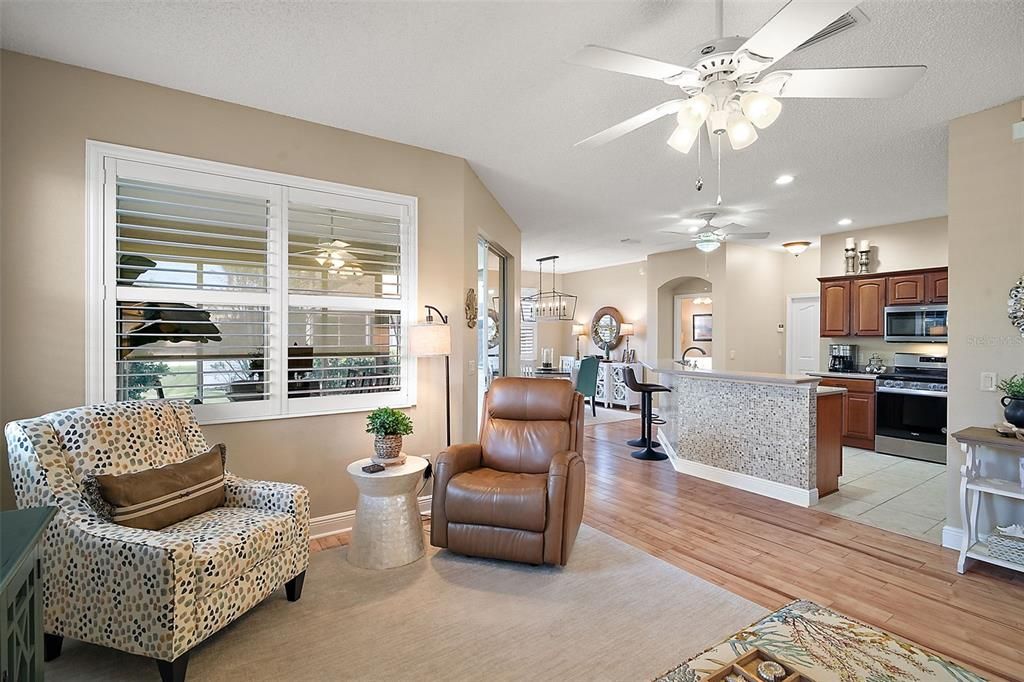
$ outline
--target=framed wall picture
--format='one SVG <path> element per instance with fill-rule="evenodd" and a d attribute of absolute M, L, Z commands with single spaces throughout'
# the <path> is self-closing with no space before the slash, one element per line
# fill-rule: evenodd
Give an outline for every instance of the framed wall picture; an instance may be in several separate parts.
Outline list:
<path fill-rule="evenodd" d="M 708 342 L 712 341 L 713 322 L 713 314 L 696 314 L 692 316 L 693 322 L 693 340 L 700 342 Z"/>

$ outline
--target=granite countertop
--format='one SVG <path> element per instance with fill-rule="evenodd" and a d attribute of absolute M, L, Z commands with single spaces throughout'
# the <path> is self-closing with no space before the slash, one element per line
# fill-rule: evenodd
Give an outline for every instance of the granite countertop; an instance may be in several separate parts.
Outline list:
<path fill-rule="evenodd" d="M 713 379 L 792 385 L 817 383 L 821 378 L 816 376 L 781 374 L 759 372 L 692 369 L 684 369 L 681 364 L 670 359 L 662 359 L 654 361 L 646 361 L 642 363 L 649 371 L 661 374 Z"/>
<path fill-rule="evenodd" d="M 877 374 L 854 372 L 831 372 L 826 371 L 822 372 L 807 372 L 808 375 L 817 377 L 832 378 L 861 379 L 872 380 L 876 380 L 878 376 Z"/>
<path fill-rule="evenodd" d="M 847 389 L 842 387 L 835 387 L 823 386 L 819 385 L 817 388 L 817 396 L 847 393 Z"/>

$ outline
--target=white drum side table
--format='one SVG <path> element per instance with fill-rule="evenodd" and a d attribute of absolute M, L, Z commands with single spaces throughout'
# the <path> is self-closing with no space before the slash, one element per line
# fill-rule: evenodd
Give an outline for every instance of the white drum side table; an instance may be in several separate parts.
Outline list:
<path fill-rule="evenodd" d="M 427 466 L 427 459 L 409 455 L 404 464 L 373 474 L 362 472 L 362 467 L 372 463 L 370 458 L 362 459 L 349 465 L 347 470 L 359 490 L 355 520 L 348 552 L 348 561 L 358 567 L 369 569 L 384 569 L 398 567 L 415 561 L 425 554 L 422 526 L 416 496 L 423 482 L 423 474 Z"/>

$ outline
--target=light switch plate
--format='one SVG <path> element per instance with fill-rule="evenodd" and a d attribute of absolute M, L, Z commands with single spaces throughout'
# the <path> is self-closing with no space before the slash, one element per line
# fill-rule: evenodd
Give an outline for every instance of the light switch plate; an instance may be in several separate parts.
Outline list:
<path fill-rule="evenodd" d="M 996 392 L 997 374 L 994 372 L 982 372 L 980 376 L 980 390 L 990 392 Z"/>

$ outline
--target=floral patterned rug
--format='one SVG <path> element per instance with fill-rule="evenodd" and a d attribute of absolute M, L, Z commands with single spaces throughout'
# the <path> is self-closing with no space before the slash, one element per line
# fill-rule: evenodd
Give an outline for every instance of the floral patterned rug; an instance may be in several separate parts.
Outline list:
<path fill-rule="evenodd" d="M 816 682 L 913 682 L 924 680 L 939 682 L 977 682 L 985 679 L 954 663 L 881 631 L 809 601 L 795 601 L 660 677 L 654 682 L 700 682 L 740 655 L 755 647 L 769 653 Z"/>

